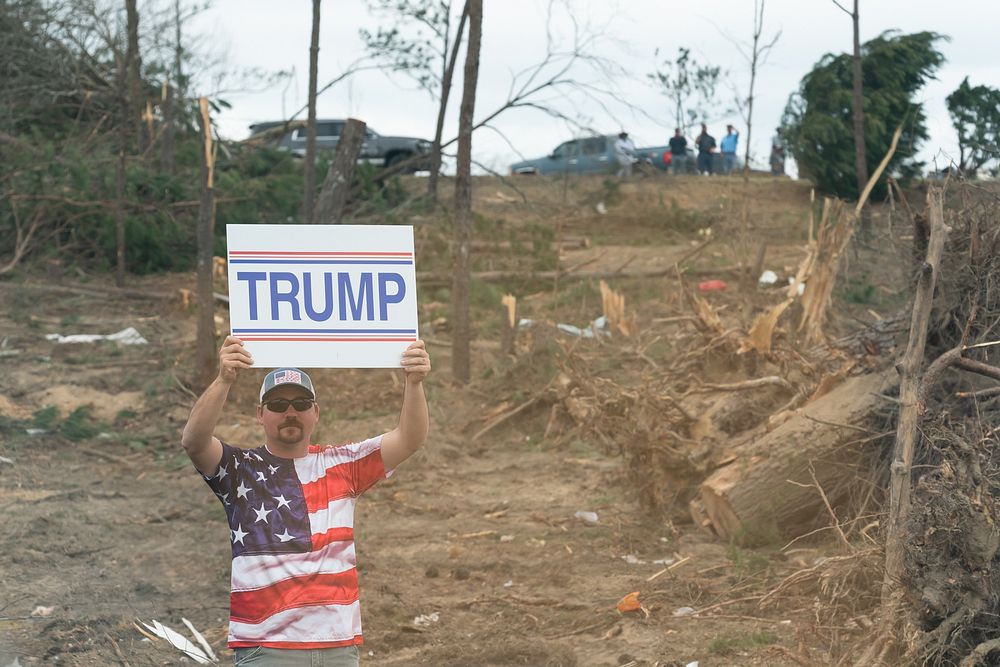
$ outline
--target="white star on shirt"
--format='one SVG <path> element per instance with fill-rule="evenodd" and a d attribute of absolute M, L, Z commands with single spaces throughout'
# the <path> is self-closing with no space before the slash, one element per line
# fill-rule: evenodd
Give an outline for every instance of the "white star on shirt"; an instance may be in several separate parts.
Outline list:
<path fill-rule="evenodd" d="M 245 498 L 247 494 L 251 489 L 249 487 L 245 487 L 242 482 L 241 482 L 237 490 L 239 498 Z"/>
<path fill-rule="evenodd" d="M 289 507 L 291 503 L 282 496 L 284 495 L 280 495 L 273 498 L 278 501 L 278 510 L 282 507 Z"/>
<path fill-rule="evenodd" d="M 239 459 L 237 455 L 234 455 L 234 460 L 233 458 L 234 466 L 234 470 L 238 470 L 239 466 L 240 468 L 240 463 Z"/>
<path fill-rule="evenodd" d="M 254 511 L 257 517 L 255 523 L 258 522 L 263 521 L 267 524 L 267 516 L 272 510 L 264 510 L 264 505 L 262 502 L 260 509 L 255 509 Z"/>
<path fill-rule="evenodd" d="M 257 481 L 266 481 L 266 477 L 262 471 L 258 471 L 257 473 L 258 477 L 257 476 Z"/>
<path fill-rule="evenodd" d="M 268 466 L 268 467 L 273 476 L 278 470 L 279 469 L 271 465 Z"/>
<path fill-rule="evenodd" d="M 248 451 L 244 451 L 243 454 L 244 459 L 248 460 L 251 459 L 252 455 L 252 453 Z"/>
<path fill-rule="evenodd" d="M 233 537 L 232 539 L 233 543 L 239 542 L 240 544 L 245 546 L 243 540 L 243 538 L 249 533 L 242 531 L 241 523 L 237 529 L 233 531 Z"/>
<path fill-rule="evenodd" d="M 216 476 L 217 480 L 222 481 L 228 474 L 227 470 L 224 466 L 220 466 L 219 470 Z"/>
<path fill-rule="evenodd" d="M 283 543 L 294 539 L 294 536 L 289 535 L 286 528 L 282 534 L 275 534 L 275 537 L 279 539 Z"/>

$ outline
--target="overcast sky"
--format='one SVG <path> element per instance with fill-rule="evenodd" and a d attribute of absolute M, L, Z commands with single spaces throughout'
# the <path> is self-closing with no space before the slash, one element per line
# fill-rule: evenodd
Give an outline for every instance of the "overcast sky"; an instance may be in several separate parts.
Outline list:
<path fill-rule="evenodd" d="M 627 129 L 638 146 L 664 145 L 673 129 L 670 103 L 646 77 L 667 57 L 674 57 L 679 46 L 689 47 L 698 60 L 720 66 L 730 73 L 719 94 L 730 107 L 731 87 L 746 91 L 750 69 L 732 40 L 750 42 L 754 0 L 564 0 L 554 11 L 551 32 L 558 49 L 572 46 L 572 15 L 581 31 L 598 35 L 595 53 L 625 70 L 610 85 L 589 68 L 578 68 L 579 79 L 604 88 L 615 87 L 617 99 L 606 97 L 602 103 L 577 96 L 544 96 L 545 101 L 605 134 Z M 224 55 L 230 66 L 293 71 L 289 80 L 263 92 L 226 94 L 233 107 L 216 118 L 221 134 L 234 140 L 246 137 L 249 123 L 285 118 L 306 103 L 311 5 L 307 0 L 279 3 L 258 0 L 215 0 L 211 8 L 196 19 L 189 30 L 208 36 L 208 46 Z M 1000 2 L 993 0 L 954 0 L 944 3 L 916 0 L 861 0 L 861 37 L 864 42 L 891 28 L 905 32 L 936 31 L 952 38 L 938 46 L 947 58 L 936 77 L 918 96 L 925 104 L 930 137 L 920 154 L 926 160 L 957 155 L 957 145 L 943 99 L 968 75 L 971 83 L 1000 87 L 1000 58 L 995 47 L 1000 19 Z M 766 0 L 765 36 L 781 35 L 758 77 L 752 150 L 758 161 L 766 161 L 770 138 L 791 92 L 822 55 L 851 50 L 851 18 L 828 0 Z M 504 103 L 514 74 L 540 62 L 545 54 L 548 1 L 540 0 L 485 0 L 482 51 L 476 112 L 477 119 Z M 318 101 L 318 117 L 358 117 L 379 133 L 432 138 L 436 119 L 436 102 L 405 77 L 367 70 L 323 94 Z M 513 160 L 547 154 L 555 145 L 579 133 L 571 124 L 531 108 L 507 111 L 493 123 L 498 131 L 477 131 L 473 145 L 474 159 L 504 173 Z M 369 13 L 365 0 L 327 0 L 322 7 L 319 67 L 320 85 L 333 78 L 363 53 L 359 28 L 377 29 L 380 21 Z M 730 121 L 745 134 L 745 124 L 736 113 L 712 119 L 710 131 L 719 138 Z M 461 88 L 458 80 L 445 131 L 446 137 L 455 136 Z M 618 100 L 627 100 L 639 113 Z"/>

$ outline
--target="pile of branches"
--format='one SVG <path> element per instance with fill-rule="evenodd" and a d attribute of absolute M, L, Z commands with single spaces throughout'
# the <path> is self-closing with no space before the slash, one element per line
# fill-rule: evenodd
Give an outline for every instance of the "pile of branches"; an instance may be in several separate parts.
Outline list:
<path fill-rule="evenodd" d="M 924 378 L 924 434 L 914 459 L 916 477 L 911 508 L 902 538 L 906 541 L 903 585 L 912 604 L 912 616 L 922 634 L 910 642 L 911 657 L 931 665 L 960 665 L 996 664 L 1000 651 L 995 622 L 1000 615 L 1000 433 L 1000 345 L 994 345 L 1000 338 L 1000 235 L 1000 196 L 971 184 L 959 183 L 952 189 L 948 219 L 950 231 L 941 262 L 937 296 L 928 334 L 927 369 Z M 918 232 L 923 220 L 916 218 Z"/>

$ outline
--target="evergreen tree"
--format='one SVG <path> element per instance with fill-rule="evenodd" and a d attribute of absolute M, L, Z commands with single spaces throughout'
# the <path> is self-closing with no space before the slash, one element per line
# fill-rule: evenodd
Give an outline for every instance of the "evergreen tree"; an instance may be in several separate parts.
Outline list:
<path fill-rule="evenodd" d="M 926 118 L 921 104 L 915 101 L 916 94 L 944 61 L 944 57 L 934 46 L 945 37 L 932 31 L 904 35 L 894 31 L 889 31 L 862 45 L 862 59 L 866 158 L 870 174 L 888 151 L 894 129 L 902 123 L 904 129 L 901 141 L 888 171 L 901 179 L 919 174 L 923 166 L 915 157 L 921 142 L 927 139 Z M 798 165 L 800 175 L 813 180 L 821 192 L 847 198 L 856 198 L 859 194 L 856 176 L 852 105 L 852 67 L 851 54 L 826 54 L 803 79 L 798 90 L 789 99 L 782 122 L 782 132 Z"/>

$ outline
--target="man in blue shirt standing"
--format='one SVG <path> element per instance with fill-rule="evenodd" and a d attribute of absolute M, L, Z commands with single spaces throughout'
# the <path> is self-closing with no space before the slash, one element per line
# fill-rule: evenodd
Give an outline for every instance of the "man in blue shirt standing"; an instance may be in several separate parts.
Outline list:
<path fill-rule="evenodd" d="M 736 155 L 739 133 L 732 125 L 727 125 L 727 134 L 722 138 L 720 146 L 723 162 L 723 171 L 726 175 L 730 174 L 736 165 Z"/>

